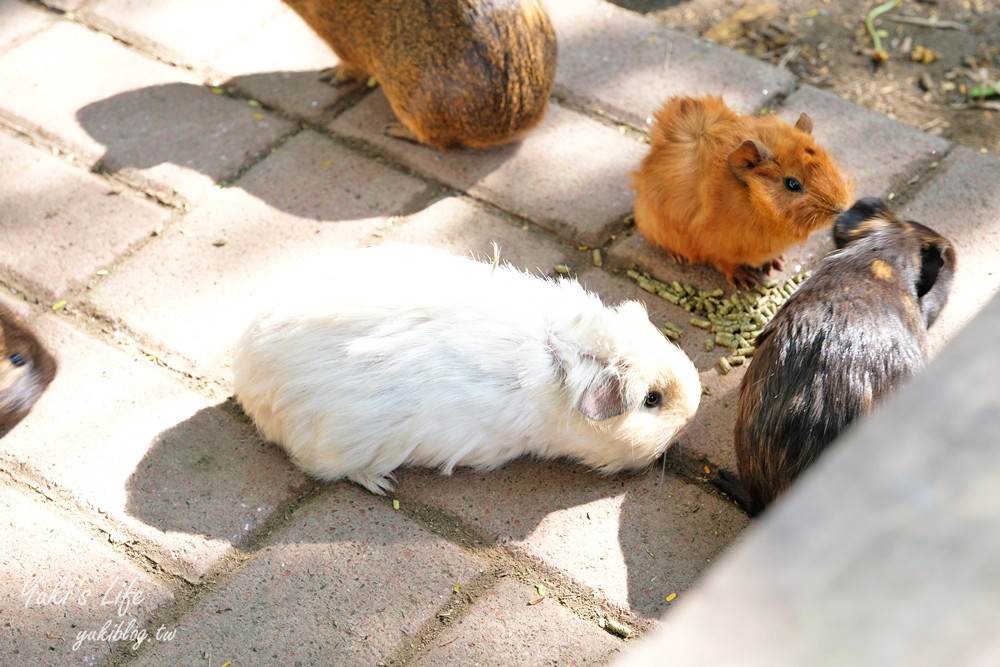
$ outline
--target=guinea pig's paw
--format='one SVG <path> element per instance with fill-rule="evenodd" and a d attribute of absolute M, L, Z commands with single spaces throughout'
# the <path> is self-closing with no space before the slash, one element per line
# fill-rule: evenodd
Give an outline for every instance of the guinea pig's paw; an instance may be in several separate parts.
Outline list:
<path fill-rule="evenodd" d="M 417 144 L 421 143 L 420 139 L 411 129 L 401 122 L 397 121 L 386 124 L 384 130 L 384 135 Z"/>
<path fill-rule="evenodd" d="M 364 73 L 360 71 L 352 69 L 343 63 L 339 64 L 323 70 L 320 73 L 319 80 L 337 87 L 345 85 L 365 78 Z"/>
<path fill-rule="evenodd" d="M 752 511 L 752 503 L 748 492 L 742 481 L 737 475 L 726 469 L 719 469 L 715 475 L 710 478 L 710 482 L 720 491 L 737 503 L 737 505 L 751 516 L 756 513 Z"/>
<path fill-rule="evenodd" d="M 391 472 L 383 474 L 372 473 L 371 471 L 361 471 L 347 476 L 348 479 L 364 487 L 373 493 L 382 496 L 395 490 L 397 481 L 395 477 Z"/>
<path fill-rule="evenodd" d="M 690 262 L 687 257 L 676 252 L 670 250 L 664 249 L 664 253 L 668 259 L 677 264 L 683 265 L 691 263 Z"/>
<path fill-rule="evenodd" d="M 762 265 L 761 270 L 765 276 L 772 271 L 782 271 L 784 267 L 784 263 L 783 256 L 780 256 L 769 261 Z"/>
<path fill-rule="evenodd" d="M 746 290 L 753 288 L 753 286 L 762 281 L 770 272 L 772 264 L 777 260 L 772 260 L 762 267 L 753 267 L 746 265 L 741 265 L 726 270 L 725 268 L 719 267 L 726 275 L 727 280 L 735 287 Z M 780 263 L 780 257 L 777 261 Z"/>

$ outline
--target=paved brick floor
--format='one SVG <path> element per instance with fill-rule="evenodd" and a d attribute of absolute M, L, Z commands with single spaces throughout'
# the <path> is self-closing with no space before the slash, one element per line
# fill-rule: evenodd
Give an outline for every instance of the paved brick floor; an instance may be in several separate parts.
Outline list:
<path fill-rule="evenodd" d="M 148 3 L 125 0 L 0 0 L 0 297 L 29 323 L 59 358 L 60 374 L 30 416 L 0 442 L 0 502 L 5 510 L 0 652 L 28 667 L 59 664 L 162 665 L 385 664 L 604 664 L 628 642 L 602 628 L 604 618 L 626 622 L 639 636 L 656 624 L 749 524 L 744 515 L 705 484 L 703 469 L 733 465 L 729 436 L 740 371 L 722 376 L 694 330 L 681 340 L 709 390 L 696 421 L 658 468 L 604 479 L 566 462 L 519 461 L 491 474 L 403 470 L 396 495 L 381 499 L 347 483 L 316 485 L 263 441 L 230 399 L 229 348 L 264 293 L 292 265 L 321 252 L 397 239 L 484 254 L 496 239 L 510 261 L 542 274 L 562 262 L 608 301 L 642 298 L 656 323 L 687 321 L 683 311 L 638 289 L 623 273 L 632 266 L 709 289 L 725 284 L 707 267 L 675 266 L 645 244 L 627 222 L 632 200 L 628 176 L 644 154 L 648 117 L 668 94 L 717 92 L 741 112 L 769 106 L 788 119 L 808 110 L 820 138 L 855 176 L 860 194 L 891 196 L 903 211 L 953 237 L 960 257 L 954 295 L 934 333 L 935 350 L 956 334 L 998 287 L 1000 161 L 919 132 L 796 82 L 792 76 L 598 0 L 548 0 L 561 49 L 554 98 L 546 120 L 520 144 L 490 152 L 439 153 L 383 136 L 389 109 L 379 89 L 327 87 L 317 73 L 336 59 L 279 0 Z M 813 266 L 831 246 L 826 233 L 787 253 L 789 268 Z M 593 266 L 591 247 L 602 248 L 603 267 Z"/>

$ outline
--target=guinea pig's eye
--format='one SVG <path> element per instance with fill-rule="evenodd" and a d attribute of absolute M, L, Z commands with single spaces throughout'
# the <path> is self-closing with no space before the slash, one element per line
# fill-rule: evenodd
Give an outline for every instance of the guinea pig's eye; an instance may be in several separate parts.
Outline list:
<path fill-rule="evenodd" d="M 792 192 L 800 192 L 802 189 L 802 185 L 799 180 L 793 177 L 786 177 L 784 180 L 784 185 L 786 189 Z"/>
<path fill-rule="evenodd" d="M 652 408 L 661 406 L 662 400 L 662 394 L 658 391 L 650 391 L 646 396 L 644 402 L 644 406 L 648 408 Z"/>
<path fill-rule="evenodd" d="M 18 353 L 10 355 L 9 359 L 14 366 L 22 366 L 25 362 L 25 361 L 22 355 Z"/>

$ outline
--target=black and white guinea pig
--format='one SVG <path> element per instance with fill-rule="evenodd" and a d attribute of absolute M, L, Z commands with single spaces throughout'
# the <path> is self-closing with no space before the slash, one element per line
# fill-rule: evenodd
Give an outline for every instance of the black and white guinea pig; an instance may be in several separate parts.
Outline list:
<path fill-rule="evenodd" d="M 265 437 L 281 445 L 304 471 L 323 480 L 347 478 L 379 494 L 393 489 L 392 471 L 402 465 L 437 467 L 448 475 L 458 465 L 487 471 L 524 454 L 545 458 L 568 456 L 604 473 L 645 466 L 661 455 L 693 417 L 700 401 L 700 380 L 693 363 L 652 325 L 642 304 L 629 301 L 611 309 L 573 280 L 544 280 L 505 264 L 493 265 L 419 246 L 391 245 L 332 253 L 322 272 L 297 286 L 308 298 L 289 301 L 287 295 L 252 323 L 239 342 L 233 357 L 234 394 Z"/>
<path fill-rule="evenodd" d="M 947 301 L 955 269 L 955 252 L 949 241 L 922 224 L 896 219 L 882 200 L 865 197 L 836 219 L 833 232 L 837 250 L 828 255 L 757 337 L 757 349 L 740 386 L 734 441 L 740 479 L 723 470 L 715 483 L 736 499 L 752 517 L 780 495 L 857 417 L 870 413 L 883 398 L 926 363 L 929 329 Z"/>
<path fill-rule="evenodd" d="M 56 362 L 31 331 L 21 324 L 11 311 L 0 304 L 0 438 L 26 416 L 55 376 Z"/>

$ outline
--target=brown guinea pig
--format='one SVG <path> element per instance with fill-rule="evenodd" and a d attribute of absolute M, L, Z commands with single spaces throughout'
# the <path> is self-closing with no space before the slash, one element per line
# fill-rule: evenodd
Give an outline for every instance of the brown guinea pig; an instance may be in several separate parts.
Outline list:
<path fill-rule="evenodd" d="M 479 148 L 490 147 L 514 141 L 540 122 L 544 114 L 555 73 L 557 43 L 548 15 L 538 0 L 284 0 L 335 52 L 342 63 L 331 71 L 335 83 L 376 77 L 399 121 L 386 129 L 388 135 L 442 149 L 461 146 Z"/>
<path fill-rule="evenodd" d="M 0 438 L 28 414 L 34 404 L 53 379 L 56 371 L 56 363 L 31 332 L 21 324 L 8 309 L 0 304 Z"/>
<path fill-rule="evenodd" d="M 839 249 L 827 256 L 808 280 L 789 298 L 757 338 L 757 350 L 741 382 L 734 441 L 740 479 L 722 471 L 716 484 L 739 502 L 752 517 L 788 488 L 800 473 L 815 460 L 836 437 L 862 415 L 870 413 L 886 395 L 925 364 L 928 344 L 927 328 L 933 324 L 947 300 L 955 269 L 955 252 L 950 242 L 922 224 L 896 219 L 880 199 L 866 197 L 836 219 L 834 237 Z"/>
<path fill-rule="evenodd" d="M 812 231 L 828 226 L 850 204 L 851 184 L 830 155 L 811 138 L 812 121 L 804 112 L 793 127 L 776 116 L 743 116 L 729 109 L 717 95 L 700 98 L 673 97 L 657 112 L 651 134 L 651 149 L 632 178 L 636 194 L 634 217 L 639 232 L 649 241 L 664 248 L 674 261 L 707 262 L 716 266 L 733 286 L 748 287 L 782 265 L 781 255 L 788 246 L 804 241 Z"/>

